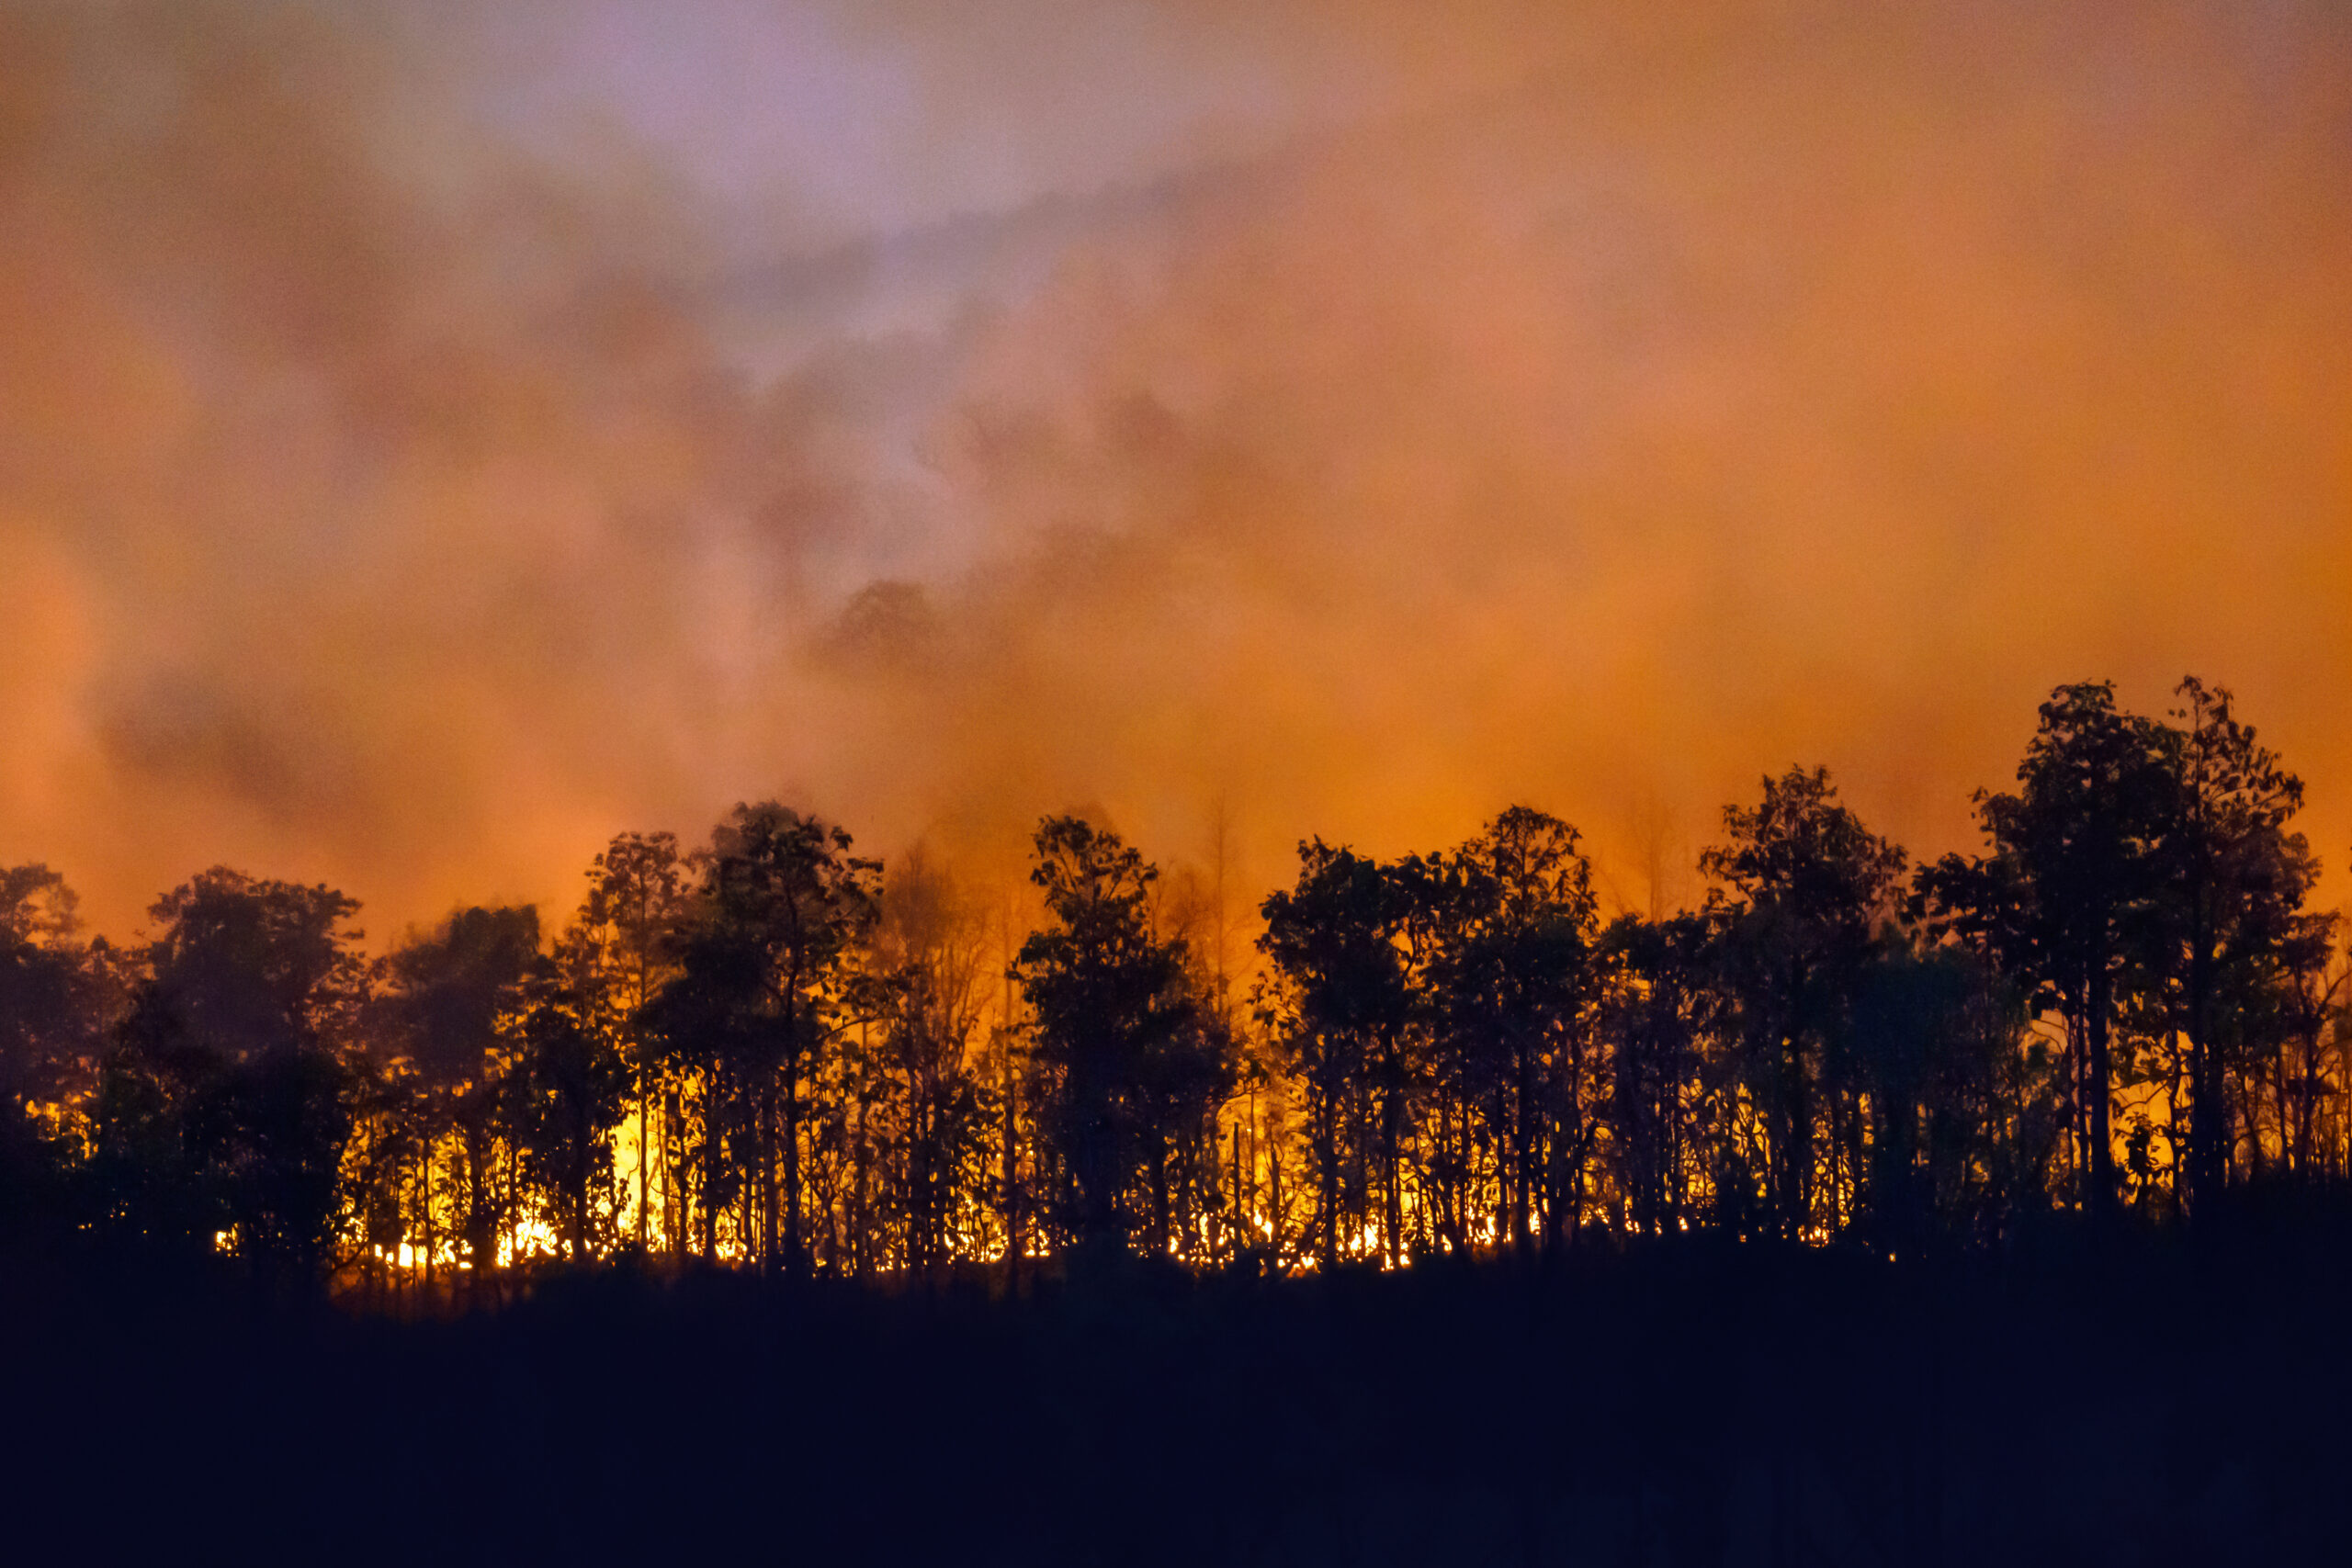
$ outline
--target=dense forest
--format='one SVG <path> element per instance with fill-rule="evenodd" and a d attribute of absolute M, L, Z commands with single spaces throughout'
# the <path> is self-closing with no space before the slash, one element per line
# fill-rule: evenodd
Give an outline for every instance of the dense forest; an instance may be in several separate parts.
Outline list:
<path fill-rule="evenodd" d="M 1027 917 L 916 853 L 883 867 L 838 828 L 772 804 L 738 806 L 700 847 L 627 832 L 594 860 L 582 907 L 550 939 L 532 908 L 467 908 L 367 957 L 344 894 L 209 869 L 157 901 L 144 945 L 83 938 L 63 881 L 30 864 L 1 882 L 0 1402 L 35 1440 L 0 1483 L 26 1549 L 61 1555 L 464 1561 L 771 1556 L 842 1562 L 1726 1564 L 2322 1562 L 2339 1556 L 2352 1377 L 2346 966 L 2334 917 L 2307 908 L 2319 864 L 2293 826 L 2302 787 L 2216 690 L 2189 680 L 2162 719 L 2122 711 L 2107 683 L 2054 692 L 2009 790 L 1976 796 L 1982 849 L 1917 867 L 1803 768 L 1724 812 L 1700 908 L 1608 919 L 1574 828 L 1518 807 L 1456 848 L 1386 861 L 1311 840 L 1237 963 L 1212 884 L 1156 868 L 1100 822 L 1055 815 L 1035 829 Z"/>
<path fill-rule="evenodd" d="M 741 805 L 693 850 L 667 833 L 623 833 L 594 861 L 579 910 L 552 933 L 531 907 L 465 908 L 369 959 L 343 893 L 208 869 L 158 900 L 145 944 L 84 938 L 64 881 L 39 863 L 0 873 L 0 1149 L 8 1233 L 233 1257 L 259 1275 L 386 1306 L 477 1301 L 551 1265 L 707 1263 L 791 1278 L 925 1277 L 985 1264 L 1007 1285 L 1079 1257 L 1133 1252 L 1254 1277 L 1501 1253 L 1530 1257 L 1687 1232 L 1902 1254 L 1989 1248 L 2053 1211 L 2158 1225 L 2190 1219 L 2238 1189 L 2335 1183 L 2352 1156 L 2346 992 L 2335 917 L 2306 908 L 2320 862 L 2292 826 L 2303 788 L 2219 690 L 2188 680 L 2163 718 L 2123 710 L 2107 682 L 2062 686 L 2045 705 L 2011 789 L 1976 795 L 1982 851 L 1918 866 L 1855 817 L 1824 770 L 1792 770 L 1724 813 L 1700 908 L 1606 919 L 1574 827 L 1514 807 L 1459 847 L 1385 862 L 1316 840 L 1301 844 L 1295 884 L 1267 897 L 1246 984 L 1196 890 L 1169 889 L 1139 850 L 1080 817 L 1047 817 L 1035 831 L 1031 930 L 917 854 L 888 867 L 858 855 L 846 830 L 773 804 Z"/>

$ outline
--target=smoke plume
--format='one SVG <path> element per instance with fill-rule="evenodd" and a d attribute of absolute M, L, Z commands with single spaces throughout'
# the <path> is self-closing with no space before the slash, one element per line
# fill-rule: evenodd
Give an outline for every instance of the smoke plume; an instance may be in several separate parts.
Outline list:
<path fill-rule="evenodd" d="M 775 795 L 839 819 L 884 853 L 919 840 L 1001 875 L 1038 812 L 1087 805 L 1162 858 L 1199 860 L 1226 819 L 1246 892 L 1285 877 L 1290 842 L 1309 832 L 1388 852 L 1450 842 L 1522 799 L 1582 825 L 1626 905 L 1689 897 L 1690 852 L 1762 772 L 1825 761 L 1869 821 L 1924 852 L 1966 844 L 1970 790 L 2007 781 L 2051 685 L 2109 674 L 2145 709 L 2190 670 L 2223 683 L 2312 785 L 2307 826 L 2332 863 L 2352 841 L 2352 17 L 2328 4 L 1745 6 L 1655 7 L 1180 3 L 544 5 L 59 4 L 0 10 L 0 861 L 49 860 L 109 931 L 204 863 L 335 884 L 367 900 L 375 931 L 496 896 L 568 908 L 587 859 L 619 828 L 700 829 L 737 799 Z"/>

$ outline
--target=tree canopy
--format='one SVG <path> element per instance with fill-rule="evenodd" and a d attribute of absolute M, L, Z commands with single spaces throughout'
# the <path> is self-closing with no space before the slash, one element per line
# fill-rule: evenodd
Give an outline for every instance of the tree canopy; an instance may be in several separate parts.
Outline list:
<path fill-rule="evenodd" d="M 1576 827 L 1515 805 L 1454 846 L 1385 859 L 1312 837 L 1289 884 L 1263 897 L 1248 1010 L 1230 1007 L 1220 877 L 1161 868 L 1096 816 L 1047 816 L 1031 841 L 1028 918 L 921 848 L 885 869 L 835 824 L 772 802 L 741 804 L 690 852 L 670 832 L 621 832 L 593 859 L 576 913 L 551 930 L 532 907 L 467 907 L 368 957 L 348 895 L 212 867 L 158 899 L 142 943 L 85 937 L 65 879 L 39 863 L 0 870 L 0 1109 L 9 1226 L 240 1258 L 272 1278 L 379 1293 L 481 1294 L 531 1269 L 635 1257 L 858 1277 L 1132 1253 L 1250 1272 L 1402 1267 L 1440 1255 L 1536 1255 L 1685 1231 L 1903 1253 L 1996 1246 L 2041 1214 L 2180 1221 L 2247 1185 L 2352 1179 L 2352 1031 L 2335 919 L 2308 907 L 2319 862 L 2294 825 L 2304 787 L 2219 688 L 2188 679 L 2162 717 L 2126 712 L 2106 682 L 2060 686 L 2041 706 L 2011 788 L 1974 797 L 1983 848 L 1920 866 L 1866 824 L 1819 766 L 1766 775 L 1698 860 L 1710 889 L 1695 909 L 1611 915 Z"/>

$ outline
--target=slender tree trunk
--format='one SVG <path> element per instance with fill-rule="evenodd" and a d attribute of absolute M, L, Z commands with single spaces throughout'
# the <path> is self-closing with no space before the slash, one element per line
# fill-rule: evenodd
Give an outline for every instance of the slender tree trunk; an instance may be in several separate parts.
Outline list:
<path fill-rule="evenodd" d="M 1336 1096 L 1328 1096 L 1323 1126 L 1317 1134 L 1319 1251 L 1322 1266 L 1327 1273 L 1337 1267 L 1340 1216 L 1340 1159 L 1338 1122 L 1340 1111 Z"/>
<path fill-rule="evenodd" d="M 492 1235 L 492 1188 L 494 1174 L 488 1167 L 492 1156 L 485 1138 L 478 1128 L 468 1127 L 462 1136 L 461 1154 L 465 1163 L 464 1239 L 472 1266 L 470 1283 L 477 1289 L 486 1288 L 495 1263 L 495 1238 Z"/>
<path fill-rule="evenodd" d="M 1811 1216 L 1812 1110 L 1801 1038 L 1792 1032 L 1781 1040 L 1781 1227 L 1784 1239 L 1802 1242 Z"/>
<path fill-rule="evenodd" d="M 1385 1043 L 1383 1055 L 1385 1082 L 1381 1117 L 1382 1155 L 1384 1168 L 1383 1240 L 1385 1263 L 1392 1269 L 1397 1266 L 1403 1228 L 1399 1168 L 1403 1117 L 1404 1072 L 1399 1043 L 1392 1038 Z"/>
<path fill-rule="evenodd" d="M 435 1243 L 432 1183 L 433 1151 L 435 1138 L 426 1137 L 421 1153 L 420 1176 L 423 1220 L 422 1229 L 425 1248 L 424 1261 L 424 1299 L 430 1302 L 434 1280 L 433 1247 Z"/>
<path fill-rule="evenodd" d="M 1259 1156 L 1259 1137 L 1256 1116 L 1256 1096 L 1254 1088 L 1250 1097 L 1246 1118 L 1242 1161 L 1243 1196 L 1242 1201 L 1245 1222 L 1254 1221 L 1257 1211 L 1257 1170 Z M 1256 1246 L 1256 1236 L 1248 1237 L 1251 1246 Z"/>
<path fill-rule="evenodd" d="M 793 1279 L 806 1278 L 808 1271 L 802 1214 L 802 1176 L 799 1155 L 800 1105 L 797 1093 L 798 1075 L 797 1059 L 785 1072 L 783 1145 L 784 1176 L 782 1227 L 785 1268 Z M 777 1195 L 771 1163 L 768 1188 L 770 1239 L 773 1243 L 776 1217 L 774 1212 Z"/>
<path fill-rule="evenodd" d="M 853 1175 L 852 1207 L 849 1239 L 852 1268 L 861 1281 L 868 1278 L 870 1258 L 867 1195 L 868 1166 L 865 1141 L 869 1100 L 862 1089 L 855 1103 L 856 1122 L 852 1134 Z M 919 1190 L 910 1195 L 915 1200 L 910 1206 L 910 1219 L 920 1218 L 923 1200 Z"/>
<path fill-rule="evenodd" d="M 1550 1200 L 1546 1231 L 1556 1247 L 1572 1245 L 1579 1232 L 1586 1199 L 1587 1130 L 1585 1123 L 1583 1096 L 1584 1041 L 1573 1022 L 1558 1066 L 1565 1066 L 1566 1079 L 1553 1098 L 1559 1111 L 1552 1134 L 1555 1147 L 1554 1165 L 1560 1173 Z"/>
<path fill-rule="evenodd" d="M 2086 988 L 2068 996 L 2064 1002 L 2070 1102 L 2067 1108 L 2067 1127 L 2076 1186 L 2076 1201 L 2081 1212 L 2088 1215 L 2097 1209 L 2091 1195 L 2090 1084 L 2090 1019 Z"/>
<path fill-rule="evenodd" d="M 576 1134 L 565 1173 L 565 1188 L 568 1250 L 571 1263 L 578 1267 L 587 1261 L 585 1240 L 587 1225 L 589 1141 L 583 1117 L 581 1123 L 571 1130 Z"/>
<path fill-rule="evenodd" d="M 1012 1071 L 1011 1042 L 1007 1035 L 1002 1072 L 1003 1109 L 1001 1136 L 1001 1176 L 1006 1241 L 1006 1289 L 1009 1296 L 1019 1296 L 1023 1244 L 1021 1186 L 1019 1182 L 1017 1129 L 1018 1081 Z"/>
<path fill-rule="evenodd" d="M 2110 1124 L 2110 1072 L 2109 1042 L 2111 984 L 2104 954 L 2091 975 L 2088 989 L 2089 1017 L 2086 1094 L 2087 1098 L 2091 1213 L 2101 1221 L 2112 1218 L 2117 1198 Z"/>
<path fill-rule="evenodd" d="M 1521 1042 L 1513 1041 L 1513 1099 L 1511 1203 L 1510 1207 L 1511 1244 L 1514 1255 L 1524 1260 L 1530 1253 L 1534 1187 L 1531 1054 Z"/>
<path fill-rule="evenodd" d="M 723 1149 L 719 1123 L 719 1090 L 715 1076 L 707 1076 L 703 1095 L 704 1116 L 703 1150 L 705 1168 L 701 1204 L 704 1233 L 704 1255 L 707 1263 L 717 1264 L 717 1236 Z"/>
<path fill-rule="evenodd" d="M 1282 1185 L 1283 1164 L 1279 1144 L 1270 1144 L 1269 1157 L 1269 1192 L 1272 1262 L 1272 1272 L 1278 1275 L 1283 1272 L 1283 1217 Z"/>
<path fill-rule="evenodd" d="M 673 1090 L 665 1089 L 662 1100 L 662 1117 L 661 1124 L 661 1179 L 664 1217 L 663 1240 L 674 1261 L 683 1261 L 689 1249 L 688 1236 L 689 1216 L 680 1169 L 680 1098 Z"/>
<path fill-rule="evenodd" d="M 1170 1200 L 1168 1172 L 1168 1138 L 1156 1119 L 1148 1135 L 1146 1148 L 1150 1168 L 1149 1181 L 1152 1210 L 1148 1245 L 1153 1257 L 1166 1257 L 1170 1250 Z"/>
<path fill-rule="evenodd" d="M 764 1077 L 754 1111 L 759 1122 L 755 1141 L 760 1165 L 758 1179 L 747 1197 L 756 1212 L 750 1217 L 756 1230 L 762 1276 L 774 1276 L 784 1263 L 780 1236 L 779 1187 L 777 1168 L 780 1150 L 778 1098 L 773 1074 Z"/>
<path fill-rule="evenodd" d="M 2204 867 L 2192 876 L 2189 957 L 2186 984 L 2186 1031 L 2189 1052 L 2191 1095 L 2188 1204 L 2192 1214 L 2218 1197 L 2228 1113 L 2223 1100 L 2222 1078 L 2207 1021 L 2211 979 Z"/>

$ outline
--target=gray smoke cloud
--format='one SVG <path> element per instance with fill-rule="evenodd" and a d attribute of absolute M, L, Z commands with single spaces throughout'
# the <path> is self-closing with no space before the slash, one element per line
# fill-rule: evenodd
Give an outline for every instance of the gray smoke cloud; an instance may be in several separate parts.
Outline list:
<path fill-rule="evenodd" d="M 2352 656 L 2352 18 L 2333 6 L 1718 6 L 1667 21 L 1512 5 L 776 6 L 320 6 L 248 4 L 0 6 L 0 854 L 60 865 L 106 930 L 202 863 L 334 882 L 368 900 L 374 931 L 493 896 L 568 907 L 587 858 L 620 827 L 700 829 L 736 799 L 781 793 L 888 852 L 923 837 L 984 875 L 1005 875 L 1036 813 L 1087 803 L 1161 856 L 1199 860 L 1222 810 L 1252 893 L 1309 831 L 1387 852 L 1449 842 L 1516 799 L 1583 825 L 1623 902 L 1689 896 L 1688 854 L 1762 771 L 1823 760 L 1873 824 L 1928 852 L 1967 842 L 1969 791 L 2007 780 L 2051 684 L 2110 673 L 2145 708 L 2190 669 L 2226 683 L 2312 784 L 2308 827 L 2334 863 L 2352 839 L 2352 751 L 2338 717 Z"/>

